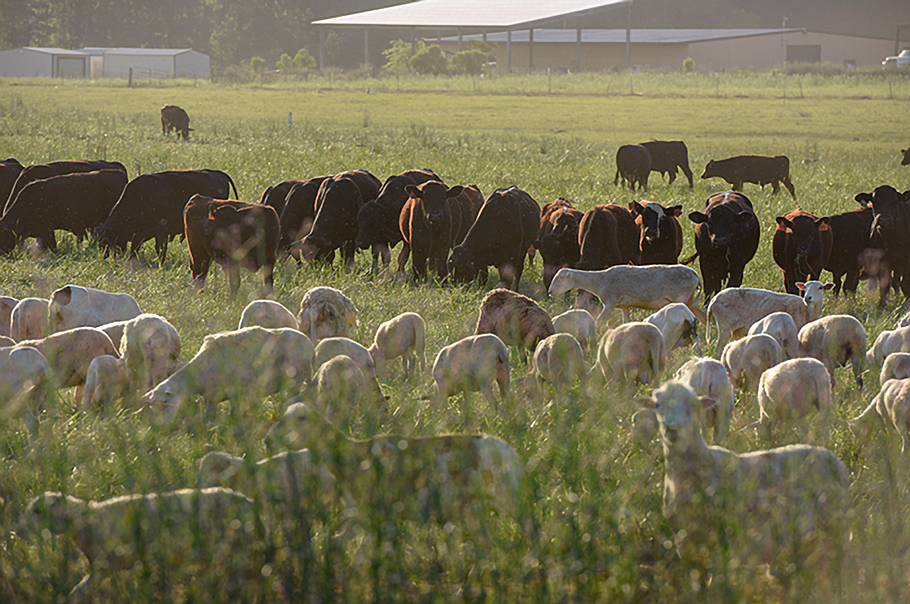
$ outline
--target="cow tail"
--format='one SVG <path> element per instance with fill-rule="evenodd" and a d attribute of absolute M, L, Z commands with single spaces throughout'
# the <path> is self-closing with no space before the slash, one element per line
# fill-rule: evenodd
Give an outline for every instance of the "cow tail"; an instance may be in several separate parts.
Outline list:
<path fill-rule="evenodd" d="M 680 264 L 686 265 L 690 264 L 698 257 L 699 253 L 696 251 L 693 255 L 680 261 Z"/>
<path fill-rule="evenodd" d="M 230 185 L 233 189 L 234 193 L 234 199 L 239 199 L 239 195 L 237 191 L 236 187 L 233 181 L 230 176 L 226 174 L 228 180 Z"/>

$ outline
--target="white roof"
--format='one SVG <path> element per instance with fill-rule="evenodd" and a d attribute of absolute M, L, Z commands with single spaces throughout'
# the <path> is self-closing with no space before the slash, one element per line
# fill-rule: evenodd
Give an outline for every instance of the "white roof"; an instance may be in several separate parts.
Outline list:
<path fill-rule="evenodd" d="M 24 47 L 24 50 L 28 50 L 42 53 L 51 54 L 71 55 L 80 56 L 85 56 L 83 52 L 76 51 L 53 47 Z"/>
<path fill-rule="evenodd" d="M 174 55 L 192 51 L 192 49 L 170 49 L 148 48 L 139 48 L 119 47 L 117 48 L 109 49 L 105 50 L 103 54 L 120 55 L 145 55 L 149 56 Z"/>
<path fill-rule="evenodd" d="M 420 0 L 415 2 L 327 19 L 313 21 L 313 25 L 350 26 L 368 26 L 445 28 L 487 28 L 506 29 L 530 26 L 595 13 L 607 7 L 624 4 L 632 0 Z"/>
<path fill-rule="evenodd" d="M 790 28 L 782 30 L 778 29 L 631 29 L 630 34 L 630 41 L 634 43 L 682 43 L 786 33 L 803 31 L 801 28 Z M 626 29 L 582 29 L 582 41 L 590 43 L 626 43 Z M 534 43 L 575 43 L 577 39 L 577 29 L 534 29 Z M 512 42 L 529 42 L 529 33 L 527 29 L 513 31 L 511 38 Z M 487 34 L 486 39 L 491 42 L 505 42 L 507 34 L 503 32 Z M 461 37 L 465 41 L 483 39 L 481 34 L 472 34 Z M 442 41 L 455 41 L 457 37 L 443 37 Z"/>

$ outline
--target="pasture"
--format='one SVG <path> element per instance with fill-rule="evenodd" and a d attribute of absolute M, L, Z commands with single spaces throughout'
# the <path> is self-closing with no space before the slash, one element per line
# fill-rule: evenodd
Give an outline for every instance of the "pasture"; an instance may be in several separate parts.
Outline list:
<path fill-rule="evenodd" d="M 382 179 L 406 169 L 431 168 L 449 184 L 477 183 L 486 197 L 496 188 L 517 185 L 542 205 L 562 195 L 584 211 L 597 204 L 647 199 L 700 211 L 708 194 L 728 188 L 720 179 L 698 180 L 706 161 L 743 153 L 788 155 L 797 198 L 746 184 L 762 228 L 759 251 L 746 270 L 744 285 L 782 291 L 784 281 L 770 254 L 775 218 L 797 205 L 822 216 L 855 208 L 854 195 L 883 184 L 910 189 L 910 167 L 901 167 L 899 150 L 910 144 L 907 78 L 863 82 L 812 80 L 783 76 L 763 82 L 757 75 L 716 97 L 709 75 L 693 86 L 676 76 L 650 80 L 643 74 L 631 96 L 629 75 L 559 79 L 551 96 L 546 77 L 517 76 L 490 83 L 455 80 L 460 89 L 444 91 L 436 80 L 368 80 L 330 85 L 243 87 L 186 82 L 161 87 L 0 81 L 0 157 L 15 157 L 25 165 L 63 159 L 102 159 L 122 161 L 130 175 L 171 169 L 212 168 L 230 173 L 243 200 L 256 201 L 268 184 L 363 168 Z M 575 387 L 561 403 L 529 399 L 514 391 L 498 415 L 476 394 L 466 415 L 457 398 L 435 410 L 421 398 L 433 392 L 430 372 L 407 379 L 397 362 L 378 375 L 392 409 L 358 409 L 350 431 L 359 438 L 385 432 L 412 436 L 483 431 L 511 443 L 525 463 L 524 495 L 537 532 L 529 540 L 514 520 L 493 514 L 475 522 L 440 527 L 381 517 L 369 526 L 373 539 L 346 541 L 334 535 L 345 523 L 342 510 L 310 503 L 274 542 L 273 563 L 262 588 L 262 601 L 489 602 L 769 602 L 786 600 L 785 588 L 759 570 L 739 566 L 720 550 L 711 559 L 709 593 L 699 593 L 700 571 L 679 562 L 661 508 L 663 457 L 657 441 L 648 452 L 633 446 L 627 428 L 637 404 L 619 384 L 588 394 Z M 158 427 L 134 407 L 83 413 L 71 392 L 63 392 L 32 443 L 18 417 L 0 420 L 0 564 L 22 602 L 57 602 L 85 575 L 85 565 L 69 541 L 46 534 L 24 541 L 11 532 L 29 498 L 51 489 L 88 500 L 193 487 L 199 457 L 218 449 L 254 461 L 266 457 L 261 439 L 293 393 L 219 409 L 216 421 L 204 416 L 201 404 L 182 409 L 182 422 Z M 161 267 L 149 242 L 136 262 L 109 256 L 66 235 L 56 256 L 29 249 L 0 259 L 0 295 L 44 297 L 68 283 L 133 294 L 143 311 L 166 316 L 181 334 L 184 361 L 197 352 L 205 334 L 236 328 L 243 307 L 258 296 L 261 278 L 244 272 L 239 297 L 230 301 L 226 275 L 214 268 L 202 293 L 192 287 L 186 243 L 174 239 Z M 867 376 L 865 391 L 858 390 L 848 369 L 836 371 L 835 410 L 830 447 L 850 469 L 851 535 L 839 592 L 825 593 L 834 577 L 804 577 L 815 589 L 797 595 L 801 602 L 905 602 L 910 594 L 910 471 L 879 441 L 861 450 L 846 426 L 877 393 L 877 376 Z M 416 311 L 426 320 L 428 362 L 444 346 L 473 332 L 481 297 L 497 282 L 494 270 L 485 289 L 448 287 L 371 274 L 368 254 L 358 254 L 354 272 L 299 266 L 291 259 L 276 267 L 274 298 L 296 313 L 304 291 L 321 284 L 343 289 L 361 311 L 356 339 L 368 346 L 379 324 L 401 312 Z M 695 188 L 679 177 L 672 186 L 653 173 L 648 191 L 633 193 L 612 184 L 618 146 L 653 139 L 682 139 L 688 146 Z M 862 283 L 855 299 L 825 300 L 825 314 L 853 313 L 867 329 L 869 344 L 900 317 L 902 296 L 892 294 L 886 309 Z M 135 572 L 112 584 L 106 601 L 218 601 L 212 591 L 169 592 L 167 580 L 151 572 Z M 755 399 L 739 399 L 727 447 L 740 453 L 762 447 L 754 430 L 740 430 L 759 418 Z M 539 258 L 526 268 L 519 291 L 537 300 L 553 317 L 573 306 L 574 297 L 547 298 Z M 186 108 L 194 130 L 186 143 L 161 134 L 158 109 L 168 102 Z M 693 252 L 692 223 L 683 218 L 684 258 Z M 670 357 L 667 377 L 693 353 L 683 348 Z M 512 377 L 527 373 L 512 349 Z"/>

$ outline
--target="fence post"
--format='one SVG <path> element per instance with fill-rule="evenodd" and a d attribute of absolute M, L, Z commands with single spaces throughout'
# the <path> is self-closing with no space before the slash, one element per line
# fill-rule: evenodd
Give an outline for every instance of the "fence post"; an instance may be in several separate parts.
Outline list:
<path fill-rule="evenodd" d="M 128 83 L 128 87 L 132 87 L 133 73 L 133 69 L 131 66 L 129 69 Z"/>

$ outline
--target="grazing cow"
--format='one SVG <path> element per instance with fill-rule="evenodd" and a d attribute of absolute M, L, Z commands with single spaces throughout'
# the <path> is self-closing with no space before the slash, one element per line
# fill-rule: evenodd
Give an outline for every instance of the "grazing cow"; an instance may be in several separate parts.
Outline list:
<path fill-rule="evenodd" d="M 583 216 L 582 212 L 578 210 L 568 201 L 561 197 L 553 202 L 546 204 L 543 209 L 537 241 L 533 242 L 532 246 L 540 251 L 543 265 L 543 279 L 545 287 L 549 288 L 553 278 L 560 268 L 568 266 L 573 266 L 578 262 L 580 250 L 578 239 L 579 225 Z"/>
<path fill-rule="evenodd" d="M 172 130 L 177 132 L 178 137 L 181 136 L 187 141 L 189 132 L 193 130 L 189 125 L 189 118 L 185 110 L 178 106 L 169 104 L 162 107 L 160 112 L 161 116 L 162 134 L 166 134 Z"/>
<path fill-rule="evenodd" d="M 95 230 L 95 236 L 104 247 L 123 252 L 129 243 L 131 256 L 136 256 L 141 245 L 153 237 L 160 262 L 164 261 L 169 240 L 184 233 L 183 211 L 190 198 L 195 194 L 220 199 L 227 199 L 232 187 L 237 197 L 236 187 L 228 174 L 217 170 L 176 170 L 141 175 L 129 182 L 123 190 L 119 199 L 105 222 Z"/>
<path fill-rule="evenodd" d="M 372 247 L 373 255 L 373 271 L 377 269 L 380 255 L 385 266 L 390 264 L 390 249 L 403 239 L 403 232 L 398 226 L 403 207 L 410 197 L 405 187 L 421 184 L 430 181 L 443 182 L 432 170 L 423 170 L 410 170 L 388 177 L 376 195 L 365 201 L 356 213 L 356 248 L 361 249 Z"/>
<path fill-rule="evenodd" d="M 878 247 L 872 240 L 870 234 L 874 211 L 869 207 L 863 207 L 829 216 L 828 226 L 833 238 L 829 259 L 823 268 L 831 272 L 833 276 L 834 288 L 833 292 L 836 297 L 841 290 L 841 280 L 843 276 L 843 290 L 853 294 L 857 288 L 861 271 L 865 272 L 861 259 L 868 250 L 873 250 Z"/>
<path fill-rule="evenodd" d="M 464 185 L 461 194 L 453 198 L 449 198 L 449 204 L 453 222 L 453 246 L 461 243 L 464 239 L 475 220 L 484 202 L 484 198 L 479 188 L 476 184 Z"/>
<path fill-rule="evenodd" d="M 127 182 L 126 173 L 118 170 L 101 170 L 90 172 L 66 174 L 32 182 L 22 189 L 0 220 L 0 252 L 10 253 L 26 237 L 37 237 L 45 248 L 55 253 L 56 249 L 55 229 L 65 230 L 75 234 L 80 243 L 83 237 L 105 221 Z"/>
<path fill-rule="evenodd" d="M 910 260 L 906 251 L 910 248 L 910 206 L 905 202 L 910 201 L 910 190 L 899 194 L 891 185 L 878 186 L 872 193 L 860 193 L 855 196 L 855 200 L 865 205 L 872 202 L 873 220 L 870 230 L 870 237 L 879 238 L 894 272 L 894 277 L 900 281 L 902 291 L 906 297 L 910 296 Z M 882 296 L 881 304 L 885 304 L 885 296 Z"/>
<path fill-rule="evenodd" d="M 783 270 L 785 291 L 791 294 L 800 295 L 796 283 L 819 279 L 822 270 L 828 263 L 832 249 L 833 235 L 828 225 L 829 217 L 819 217 L 812 213 L 804 211 L 799 207 L 776 219 L 778 226 L 773 235 L 772 246 L 774 262 Z"/>
<path fill-rule="evenodd" d="M 231 296 L 236 296 L 240 284 L 239 267 L 243 266 L 254 272 L 265 267 L 264 284 L 270 290 L 273 284 L 273 270 L 276 259 L 279 231 L 279 219 L 273 207 L 238 201 L 221 201 L 195 194 L 186 206 L 184 216 L 186 240 L 190 251 L 192 276 L 198 288 L 202 288 L 212 261 L 218 263 L 229 276 Z"/>
<path fill-rule="evenodd" d="M 412 271 L 415 279 L 425 278 L 427 274 L 427 260 L 429 259 L 440 280 L 444 279 L 448 273 L 446 263 L 449 251 L 453 243 L 453 231 L 457 228 L 453 223 L 449 201 L 462 193 L 463 187 L 459 186 L 449 188 L 441 182 L 433 180 L 416 185 L 406 185 L 409 198 L 401 210 L 400 219 L 400 231 L 406 247 L 413 252 Z M 402 253 L 399 257 L 399 271 L 403 270 Z"/>
<path fill-rule="evenodd" d="M 536 239 L 540 221 L 540 208 L 537 202 L 527 193 L 513 186 L 507 189 L 497 189 L 485 202 L 462 243 L 454 248 L 448 262 L 448 271 L 457 283 L 468 283 L 479 276 L 485 283 L 489 264 L 498 267 L 501 283 L 516 290 L 524 269 L 524 260 L 531 243 Z"/>
<path fill-rule="evenodd" d="M 260 198 L 259 203 L 263 205 L 267 205 L 273 208 L 280 217 L 285 207 L 286 198 L 291 188 L 295 185 L 307 181 L 295 180 L 288 180 L 277 184 L 268 186 L 263 192 Z"/>
<path fill-rule="evenodd" d="M 617 171 L 614 180 L 614 186 L 621 177 L 623 185 L 627 185 L 632 191 L 638 185 L 639 189 L 646 189 L 652 165 L 652 161 L 648 150 L 641 145 L 623 145 L 618 150 L 616 156 Z"/>
<path fill-rule="evenodd" d="M 24 166 L 14 158 L 8 158 L 0 162 L 0 199 L 4 204 L 8 198 L 18 176 L 24 170 Z"/>
<path fill-rule="evenodd" d="M 756 155 L 741 155 L 721 160 L 709 160 L 701 179 L 720 177 L 730 184 L 734 191 L 741 191 L 744 182 L 758 184 L 763 188 L 765 184 L 772 184 L 772 193 L 777 193 L 782 182 L 795 200 L 795 190 L 789 175 L 789 158 L 782 155 L 773 157 Z"/>
<path fill-rule="evenodd" d="M 750 200 L 741 193 L 729 191 L 713 194 L 706 199 L 704 212 L 691 212 L 688 218 L 695 223 L 695 243 L 696 253 L 682 262 L 686 265 L 699 256 L 706 303 L 716 293 L 725 287 L 738 287 L 742 284 L 744 267 L 754 256 L 758 247 L 760 228 Z"/>
<path fill-rule="evenodd" d="M 910 165 L 910 148 L 903 150 L 901 150 L 902 158 L 901 165 Z"/>
<path fill-rule="evenodd" d="M 315 205 L 319 189 L 324 181 L 333 177 L 331 176 L 320 176 L 304 181 L 296 181 L 290 187 L 281 203 L 283 209 L 279 211 L 281 231 L 279 239 L 279 249 L 286 254 L 292 243 L 301 239 L 308 235 L 315 219 L 316 209 Z"/>
<path fill-rule="evenodd" d="M 97 160 L 90 161 L 76 160 L 67 160 L 33 165 L 22 169 L 6 199 L 3 212 L 14 202 L 20 190 L 31 182 L 65 174 L 113 169 L 121 171 L 126 175 L 126 170 L 122 163 Z"/>
<path fill-rule="evenodd" d="M 648 151 L 651 158 L 651 171 L 661 173 L 662 175 L 669 174 L 669 184 L 673 183 L 677 175 L 677 168 L 681 169 L 687 178 L 691 189 L 693 185 L 693 175 L 688 163 L 688 149 L 683 141 L 650 141 L 639 144 Z"/>
<path fill-rule="evenodd" d="M 575 266 L 578 270 L 593 271 L 625 264 L 640 264 L 639 229 L 632 213 L 622 206 L 615 204 L 597 205 L 584 214 L 579 225 L 578 241 L 580 250 L 579 259 Z"/>
<path fill-rule="evenodd" d="M 380 190 L 380 181 L 364 169 L 339 173 L 321 183 L 315 202 L 315 216 L 311 232 L 300 241 L 292 245 L 292 253 L 298 249 L 302 257 L 309 263 L 317 262 L 331 264 L 334 259 L 336 249 L 341 248 L 346 270 L 350 270 L 354 261 L 355 243 L 357 235 L 357 215 L 360 208 L 366 203 L 376 198 Z"/>
<path fill-rule="evenodd" d="M 635 216 L 635 222 L 641 230 L 639 243 L 641 264 L 676 264 L 683 245 L 683 234 L 677 218 L 681 215 L 682 205 L 665 207 L 656 202 L 645 201 L 641 203 L 633 201 L 629 203 L 629 209 Z"/>

